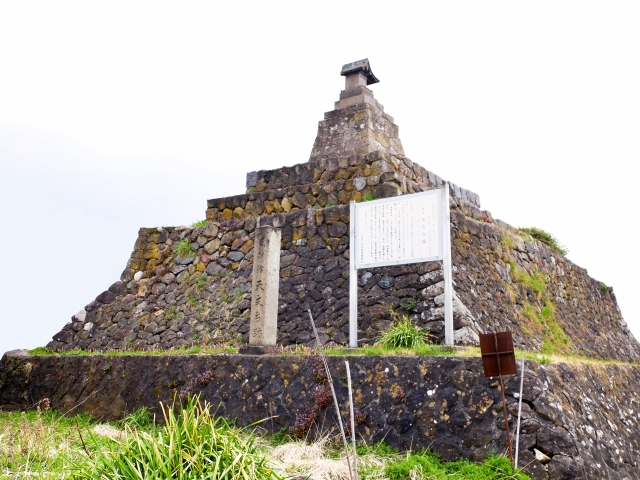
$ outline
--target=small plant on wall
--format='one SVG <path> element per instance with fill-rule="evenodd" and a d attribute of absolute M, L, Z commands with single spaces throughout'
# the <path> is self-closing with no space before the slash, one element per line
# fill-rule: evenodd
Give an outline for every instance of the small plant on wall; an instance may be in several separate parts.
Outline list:
<path fill-rule="evenodd" d="M 186 238 L 181 240 L 175 244 L 174 251 L 175 255 L 179 258 L 187 258 L 193 255 L 194 251 L 193 247 L 190 241 Z"/>
<path fill-rule="evenodd" d="M 414 312 L 417 307 L 417 301 L 414 299 L 408 299 L 406 303 L 402 305 L 402 307 L 405 311 L 408 314 Z"/>
<path fill-rule="evenodd" d="M 604 293 L 609 292 L 613 292 L 613 287 L 607 285 L 603 283 L 601 283 L 600 286 L 601 291 Z"/>
<path fill-rule="evenodd" d="M 402 316 L 392 327 L 381 333 L 380 342 L 385 348 L 414 348 L 425 344 L 429 333 L 428 329 L 424 329 L 417 326 L 412 323 L 408 316 Z"/>
<path fill-rule="evenodd" d="M 378 198 L 375 193 L 371 192 L 370 192 L 363 194 L 360 200 L 360 202 L 363 202 L 370 201 L 378 199 Z"/>
<path fill-rule="evenodd" d="M 529 235 L 539 241 L 547 245 L 560 254 L 565 255 L 568 253 L 568 249 L 563 245 L 551 234 L 540 228 L 536 227 L 531 227 L 527 228 L 520 228 L 519 232 Z"/>

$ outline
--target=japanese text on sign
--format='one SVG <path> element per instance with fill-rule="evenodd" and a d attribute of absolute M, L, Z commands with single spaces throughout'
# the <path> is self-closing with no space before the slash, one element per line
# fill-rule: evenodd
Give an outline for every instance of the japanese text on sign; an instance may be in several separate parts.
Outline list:
<path fill-rule="evenodd" d="M 425 192 L 358 204 L 356 208 L 356 258 L 356 268 L 401 264 L 442 259 L 442 227 L 440 201 L 440 190 Z"/>

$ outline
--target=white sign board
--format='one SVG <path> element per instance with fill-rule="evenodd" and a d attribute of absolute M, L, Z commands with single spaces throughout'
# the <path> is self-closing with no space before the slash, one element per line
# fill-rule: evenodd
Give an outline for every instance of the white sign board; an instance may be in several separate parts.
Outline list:
<path fill-rule="evenodd" d="M 350 278 L 349 282 L 350 302 L 349 327 L 350 345 L 353 349 L 358 346 L 357 333 L 357 310 L 358 294 L 357 273 L 358 269 L 438 260 L 442 260 L 444 283 L 445 344 L 453 346 L 453 329 L 451 259 L 449 195 L 449 187 L 446 182 L 441 189 L 389 198 L 358 204 L 351 202 L 350 217 Z"/>
<path fill-rule="evenodd" d="M 441 199 L 442 195 L 440 189 L 420 193 L 367 202 L 356 205 L 355 225 L 356 237 L 355 265 L 357 269 L 438 260 L 442 259 L 442 216 Z"/>

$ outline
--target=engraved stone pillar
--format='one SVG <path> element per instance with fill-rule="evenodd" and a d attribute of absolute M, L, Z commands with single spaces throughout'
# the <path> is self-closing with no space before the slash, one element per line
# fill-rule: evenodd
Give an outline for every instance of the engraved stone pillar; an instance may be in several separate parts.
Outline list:
<path fill-rule="evenodd" d="M 252 297 L 250 327 L 249 344 L 257 346 L 275 346 L 277 339 L 277 323 L 280 265 L 281 231 L 271 226 L 256 227 L 254 250 L 254 259 L 252 279 Z"/>

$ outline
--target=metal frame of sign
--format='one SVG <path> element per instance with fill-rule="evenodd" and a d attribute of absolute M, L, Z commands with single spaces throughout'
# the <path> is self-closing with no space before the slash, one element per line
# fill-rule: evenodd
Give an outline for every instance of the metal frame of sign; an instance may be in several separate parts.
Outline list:
<path fill-rule="evenodd" d="M 443 264 L 444 283 L 445 345 L 453 345 L 453 325 L 451 259 L 449 187 L 447 182 L 441 189 L 401 196 L 405 198 L 411 196 L 440 195 L 440 209 L 438 215 L 438 234 L 440 238 L 440 255 L 413 259 L 409 261 L 386 261 L 362 264 L 356 261 L 356 254 L 359 250 L 357 237 L 357 225 L 358 205 L 352 201 L 350 205 L 350 264 L 349 287 L 350 294 L 349 329 L 350 347 L 356 348 L 358 343 L 357 336 L 357 269 L 403 264 L 416 263 L 429 261 L 442 260 Z M 400 197 L 392 197 L 384 199 L 367 202 L 367 205 L 398 201 Z"/>

